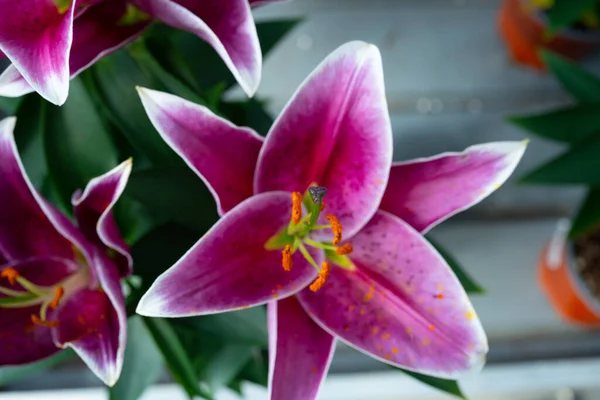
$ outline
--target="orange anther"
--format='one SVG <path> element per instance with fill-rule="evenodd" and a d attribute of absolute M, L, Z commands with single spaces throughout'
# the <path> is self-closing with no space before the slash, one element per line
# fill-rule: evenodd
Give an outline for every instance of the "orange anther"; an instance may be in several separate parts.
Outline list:
<path fill-rule="evenodd" d="M 341 242 L 342 238 L 342 227 L 337 217 L 331 214 L 327 214 L 325 218 L 329 221 L 332 231 L 334 235 L 332 242 L 333 245 L 337 245 Z"/>
<path fill-rule="evenodd" d="M 54 328 L 58 326 L 59 326 L 59 321 L 52 321 L 44 320 L 40 319 L 37 315 L 33 314 L 31 316 L 31 321 L 36 325 L 42 326 L 50 328 Z"/>
<path fill-rule="evenodd" d="M 439 293 L 434 296 L 437 299 L 443 299 L 444 297 L 443 293 Z"/>
<path fill-rule="evenodd" d="M 321 270 L 317 278 L 309 287 L 309 289 L 313 292 L 315 292 L 322 288 L 325 283 L 330 271 L 330 266 L 328 262 L 324 261 L 321 266 Z"/>
<path fill-rule="evenodd" d="M 53 299 L 49 305 L 50 309 L 56 309 L 59 305 L 61 299 L 64 294 L 64 290 L 61 286 L 57 286 L 55 290 L 55 294 Z"/>
<path fill-rule="evenodd" d="M 292 271 L 292 249 L 291 245 L 286 245 L 283 250 L 282 253 L 282 265 L 284 270 L 288 272 Z"/>
<path fill-rule="evenodd" d="M 301 220 L 302 214 L 302 196 L 300 192 L 293 192 L 292 195 L 292 212 L 291 219 L 294 224 L 296 224 Z"/>
<path fill-rule="evenodd" d="M 347 243 L 335 249 L 336 254 L 341 255 L 346 255 L 352 253 L 353 249 L 353 247 L 351 243 Z"/>
<path fill-rule="evenodd" d="M 15 285 L 17 281 L 15 280 L 20 276 L 19 274 L 15 269 L 8 267 L 10 268 L 6 268 L 0 272 L 0 277 L 5 278 L 8 280 L 11 285 Z"/>

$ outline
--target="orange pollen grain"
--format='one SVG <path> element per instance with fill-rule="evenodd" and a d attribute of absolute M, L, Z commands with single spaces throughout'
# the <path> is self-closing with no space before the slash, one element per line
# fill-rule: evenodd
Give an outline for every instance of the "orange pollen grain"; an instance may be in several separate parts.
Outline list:
<path fill-rule="evenodd" d="M 62 286 L 57 286 L 55 290 L 55 295 L 49 306 L 52 309 L 56 309 L 59 305 L 61 299 L 64 294 L 64 290 Z"/>
<path fill-rule="evenodd" d="M 321 266 L 321 270 L 317 278 L 309 287 L 309 289 L 313 292 L 315 292 L 322 288 L 326 281 L 330 271 L 330 266 L 328 262 L 324 261 Z"/>
<path fill-rule="evenodd" d="M 18 272 L 14 269 L 9 267 L 5 269 L 0 272 L 0 277 L 5 278 L 8 280 L 11 285 L 15 285 L 16 283 L 16 279 L 20 276 Z"/>
<path fill-rule="evenodd" d="M 284 270 L 288 272 L 292 271 L 292 249 L 291 245 L 286 245 L 283 250 L 282 253 L 282 265 Z"/>
<path fill-rule="evenodd" d="M 431 331 L 435 330 L 435 326 L 434 325 L 430 325 L 429 328 L 430 332 Z"/>
<path fill-rule="evenodd" d="M 296 224 L 301 220 L 302 214 L 302 196 L 300 192 L 293 192 L 292 195 L 292 212 L 291 219 L 294 224 Z"/>
<path fill-rule="evenodd" d="M 327 214 L 325 218 L 329 221 L 331 228 L 331 229 L 334 235 L 332 242 L 333 245 L 337 245 L 341 242 L 342 238 L 342 227 L 337 217 L 331 214 Z"/>
<path fill-rule="evenodd" d="M 397 354 L 399 350 L 398 349 L 397 347 L 394 347 L 391 349 L 392 353 Z"/>
<path fill-rule="evenodd" d="M 54 328 L 58 326 L 59 326 L 59 321 L 52 321 L 44 320 L 40 319 L 37 315 L 33 314 L 31 316 L 31 321 L 36 325 L 42 326 L 50 328 Z"/>
<path fill-rule="evenodd" d="M 384 340 L 389 340 L 391 338 L 391 334 L 389 333 L 385 333 L 380 337 Z"/>
<path fill-rule="evenodd" d="M 371 301 L 374 295 L 375 289 L 374 285 L 370 285 L 368 292 L 364 295 L 363 300 L 364 302 L 368 302 Z"/>
<path fill-rule="evenodd" d="M 444 297 L 443 293 L 439 293 L 434 296 L 437 299 L 443 299 Z"/>
<path fill-rule="evenodd" d="M 352 253 L 353 249 L 353 247 L 351 243 L 347 243 L 335 249 L 336 254 L 341 255 L 346 255 Z"/>

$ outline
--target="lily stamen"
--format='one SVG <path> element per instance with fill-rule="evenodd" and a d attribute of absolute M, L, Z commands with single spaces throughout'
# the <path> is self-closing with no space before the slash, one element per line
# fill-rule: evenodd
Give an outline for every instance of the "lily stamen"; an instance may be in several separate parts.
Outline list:
<path fill-rule="evenodd" d="M 335 250 L 336 254 L 341 255 L 345 255 L 349 254 L 353 252 L 353 247 L 351 243 L 347 243 L 343 245 L 336 248 Z"/>
<path fill-rule="evenodd" d="M 300 192 L 293 192 L 292 195 L 292 211 L 291 220 L 293 224 L 297 224 L 300 222 L 302 215 L 302 196 Z"/>
<path fill-rule="evenodd" d="M 337 245 L 341 242 L 342 238 L 342 227 L 337 217 L 332 214 L 328 214 L 325 218 L 329 221 L 331 229 L 334 235 L 334 237 L 332 241 L 332 244 Z"/>
<path fill-rule="evenodd" d="M 317 291 L 323 287 L 329 274 L 330 270 L 330 266 L 328 262 L 324 261 L 321 266 L 321 269 L 317 278 L 309 287 L 309 288 L 312 292 L 316 292 Z"/>
<path fill-rule="evenodd" d="M 292 249 L 291 245 L 287 244 L 284 248 L 282 252 L 282 265 L 284 270 L 288 272 L 292 271 Z"/>
<path fill-rule="evenodd" d="M 31 320 L 33 324 L 49 328 L 54 328 L 59 326 L 61 322 L 57 321 L 51 321 L 40 319 L 37 315 L 33 314 L 31 316 Z"/>
<path fill-rule="evenodd" d="M 17 283 L 17 279 L 20 276 L 18 272 L 14 269 L 9 267 L 10 268 L 6 268 L 0 272 L 0 277 L 5 278 L 7 279 L 10 284 L 10 285 L 14 285 Z"/>
<path fill-rule="evenodd" d="M 50 301 L 49 307 L 52 309 L 56 309 L 59 305 L 61 299 L 64 294 L 64 290 L 62 286 L 57 286 L 55 290 L 55 295 L 51 302 Z"/>

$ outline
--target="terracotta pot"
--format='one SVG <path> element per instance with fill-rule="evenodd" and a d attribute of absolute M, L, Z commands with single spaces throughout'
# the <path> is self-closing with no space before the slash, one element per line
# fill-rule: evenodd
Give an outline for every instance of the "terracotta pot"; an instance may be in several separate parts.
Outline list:
<path fill-rule="evenodd" d="M 564 220 L 559 222 L 555 234 L 543 250 L 539 259 L 538 276 L 540 285 L 554 309 L 565 321 L 577 325 L 589 327 L 600 327 L 600 301 L 593 297 L 578 273 L 572 243 L 567 239 L 570 223 Z"/>
<path fill-rule="evenodd" d="M 512 58 L 520 63 L 540 70 L 544 69 L 543 62 L 538 55 L 539 48 L 544 47 L 574 60 L 578 60 L 600 48 L 600 32 L 596 31 L 587 32 L 570 30 L 565 30 L 557 34 L 548 41 L 545 37 L 546 18 L 538 9 L 531 6 L 528 0 L 504 0 L 499 15 L 499 29 Z"/>

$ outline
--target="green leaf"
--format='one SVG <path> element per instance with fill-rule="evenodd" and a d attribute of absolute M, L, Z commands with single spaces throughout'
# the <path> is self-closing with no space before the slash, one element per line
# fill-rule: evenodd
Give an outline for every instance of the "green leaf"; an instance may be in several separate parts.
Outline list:
<path fill-rule="evenodd" d="M 24 380 L 30 381 L 36 377 L 36 374 L 51 368 L 69 359 L 74 356 L 74 352 L 69 349 L 67 349 L 41 361 L 29 364 L 18 366 L 8 366 L 0 368 L 0 386 L 3 386 L 15 381 Z"/>
<path fill-rule="evenodd" d="M 541 49 L 540 55 L 547 66 L 553 74 L 567 91 L 573 95 L 579 102 L 586 103 L 600 102 L 600 79 L 574 63 L 561 56 L 546 49 Z"/>
<path fill-rule="evenodd" d="M 600 188 L 596 187 L 597 188 L 589 188 L 586 198 L 574 218 L 569 235 L 570 238 L 573 239 L 594 230 L 600 226 Z"/>
<path fill-rule="evenodd" d="M 171 326 L 169 321 L 159 318 L 144 318 L 145 323 L 153 338 L 161 352 L 168 367 L 174 379 L 180 383 L 190 398 L 195 396 L 199 396 L 210 399 L 210 395 L 201 390 L 192 362 L 188 356 L 188 354 Z"/>
<path fill-rule="evenodd" d="M 14 135 L 18 150 L 26 171 L 30 180 L 36 188 L 41 189 L 45 179 L 48 175 L 48 170 L 44 146 L 43 137 L 45 114 L 44 116 L 45 103 L 40 96 L 35 93 L 23 97 L 21 102 L 16 112 L 17 122 Z"/>
<path fill-rule="evenodd" d="M 141 203 L 123 194 L 113 210 L 114 216 L 121 233 L 126 243 L 131 246 L 155 228 L 167 222 L 167 218 L 158 216 L 153 214 Z"/>
<path fill-rule="evenodd" d="M 117 151 L 95 107 L 80 78 L 76 78 L 70 81 L 70 89 L 68 101 L 61 107 L 48 104 L 46 110 L 46 117 L 44 133 L 44 144 L 50 176 L 56 188 L 63 205 L 70 208 L 72 194 L 78 189 L 83 189 L 89 180 L 110 170 L 117 164 Z"/>
<path fill-rule="evenodd" d="M 446 261 L 453 271 L 459 280 L 461 284 L 467 293 L 472 294 L 485 294 L 485 289 L 474 280 L 463 268 L 450 253 L 446 250 L 438 243 L 427 236 L 427 240 L 433 245 L 440 254 Z"/>
<path fill-rule="evenodd" d="M 575 1 L 571 0 L 555 0 L 553 5 L 549 10 L 548 16 L 550 21 L 549 32 L 553 34 L 579 20 L 585 12 L 593 8 L 598 2 L 598 0 L 579 0 Z"/>
<path fill-rule="evenodd" d="M 126 51 L 120 51 L 101 60 L 93 66 L 91 70 L 100 96 L 108 111 L 112 121 L 135 149 L 157 165 L 166 164 L 182 165 L 183 163 L 162 139 L 151 123 L 147 116 L 137 92 L 136 85 L 158 90 L 164 90 L 163 86 L 154 78 L 147 74 Z"/>
<path fill-rule="evenodd" d="M 207 383 L 210 390 L 213 394 L 219 389 L 233 381 L 238 374 L 251 359 L 253 352 L 253 348 L 248 346 L 237 344 L 228 344 L 222 348 L 210 359 L 205 368 L 202 375 L 204 379 Z"/>
<path fill-rule="evenodd" d="M 190 169 L 186 166 L 179 167 L 157 167 L 134 171 L 127 186 L 125 193 L 148 208 L 153 214 L 163 216 L 203 232 L 209 229 L 218 219 L 215 202 L 212 196 L 200 178 Z"/>
<path fill-rule="evenodd" d="M 238 376 L 238 379 L 249 381 L 263 386 L 268 386 L 268 354 L 267 349 L 259 352 L 257 351 L 253 353 L 251 361 L 247 364 Z"/>
<path fill-rule="evenodd" d="M 128 336 L 124 359 L 123 368 L 118 382 L 111 388 L 109 388 L 109 396 L 110 400 L 135 400 L 139 398 L 144 391 L 158 379 L 163 368 L 162 356 L 147 328 L 140 316 L 134 316 L 128 320 Z"/>
<path fill-rule="evenodd" d="M 459 386 L 457 382 L 453 380 L 449 380 L 428 376 L 405 370 L 399 368 L 399 370 L 408 375 L 414 378 L 427 385 L 446 393 L 459 397 L 459 398 L 466 399 Z"/>
<path fill-rule="evenodd" d="M 249 309 L 198 317 L 185 318 L 177 320 L 180 322 L 202 334 L 207 334 L 228 342 L 265 347 L 267 346 L 267 328 L 266 313 L 264 307 L 254 307 Z"/>
<path fill-rule="evenodd" d="M 224 102 L 220 103 L 218 108 L 220 113 L 227 119 L 239 126 L 250 127 L 263 136 L 267 134 L 274 121 L 271 115 L 267 112 L 265 102 L 253 98 L 245 101 L 233 102 Z"/>
<path fill-rule="evenodd" d="M 600 132 L 600 103 L 594 103 L 592 104 L 583 104 L 561 109 L 538 115 L 522 117 L 513 117 L 509 118 L 510 122 L 539 136 L 571 144 L 577 144 L 582 142 L 593 135 Z"/>
<path fill-rule="evenodd" d="M 0 95 L 0 114 L 3 113 L 9 116 L 14 115 L 16 111 L 20 104 L 23 97 L 13 98 L 1 97 Z"/>
<path fill-rule="evenodd" d="M 600 138 L 595 138 L 569 149 L 561 155 L 533 171 L 521 179 L 521 182 L 532 183 L 557 184 L 573 184 L 600 185 L 600 156 Z"/>

